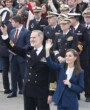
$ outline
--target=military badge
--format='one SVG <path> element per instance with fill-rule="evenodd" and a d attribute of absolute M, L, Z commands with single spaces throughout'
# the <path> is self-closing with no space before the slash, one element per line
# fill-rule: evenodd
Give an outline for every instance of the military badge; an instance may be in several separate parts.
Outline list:
<path fill-rule="evenodd" d="M 49 31 L 46 33 L 49 34 Z"/>
<path fill-rule="evenodd" d="M 73 36 L 69 36 L 67 39 L 67 41 L 72 41 L 73 40 Z"/>
<path fill-rule="evenodd" d="M 77 35 L 82 35 L 82 34 L 79 30 L 77 34 L 76 32 Z"/>
<path fill-rule="evenodd" d="M 31 57 L 28 53 L 27 56 L 28 58 L 32 58 Z"/>
<path fill-rule="evenodd" d="M 59 38 L 57 42 L 61 42 L 61 38 L 60 40 Z"/>
<path fill-rule="evenodd" d="M 34 24 L 31 24 L 31 28 L 34 28 Z"/>
<path fill-rule="evenodd" d="M 41 61 L 42 62 L 46 62 L 46 58 L 45 57 L 41 58 L 40 62 Z"/>
<path fill-rule="evenodd" d="M 45 25 L 40 25 L 41 27 L 45 27 Z"/>
<path fill-rule="evenodd" d="M 61 32 L 56 32 L 55 35 L 59 35 L 60 33 Z"/>

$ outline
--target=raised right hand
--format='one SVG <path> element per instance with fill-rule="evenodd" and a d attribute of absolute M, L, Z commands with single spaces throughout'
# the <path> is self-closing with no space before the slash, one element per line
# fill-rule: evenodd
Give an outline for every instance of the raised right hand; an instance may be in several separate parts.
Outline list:
<path fill-rule="evenodd" d="M 1 28 L 0 28 L 3 35 L 7 35 L 8 34 L 7 31 L 7 26 L 5 24 L 3 28 L 1 25 Z"/>
<path fill-rule="evenodd" d="M 45 50 L 46 48 L 46 50 L 50 50 L 51 46 L 52 48 L 53 42 L 52 44 L 52 39 L 50 39 L 46 40 Z"/>

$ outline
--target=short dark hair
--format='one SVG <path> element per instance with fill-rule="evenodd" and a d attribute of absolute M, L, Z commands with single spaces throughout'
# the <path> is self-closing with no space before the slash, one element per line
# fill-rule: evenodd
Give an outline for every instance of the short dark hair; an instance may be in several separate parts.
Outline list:
<path fill-rule="evenodd" d="M 19 23 L 20 25 L 22 23 L 22 19 L 21 16 L 13 16 L 12 18 L 14 21 Z"/>

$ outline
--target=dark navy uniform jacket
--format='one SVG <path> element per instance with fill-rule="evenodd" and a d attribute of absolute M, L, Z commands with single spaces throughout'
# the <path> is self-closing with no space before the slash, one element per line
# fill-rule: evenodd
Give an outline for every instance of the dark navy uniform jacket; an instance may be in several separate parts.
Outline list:
<path fill-rule="evenodd" d="M 44 27 L 48 25 L 48 23 L 46 19 L 41 19 L 37 24 L 36 19 L 34 19 L 30 21 L 29 24 L 29 30 L 31 31 L 35 30 L 39 30 L 43 31 Z"/>
<path fill-rule="evenodd" d="M 87 28 L 89 36 L 89 44 L 88 48 L 89 52 L 88 50 L 89 56 L 89 61 L 90 59 L 90 27 L 88 28 Z"/>
<path fill-rule="evenodd" d="M 52 29 L 52 27 L 48 25 L 48 26 L 45 27 L 43 32 L 44 32 L 45 41 L 48 39 L 52 39 L 54 41 L 56 36 L 58 35 L 55 33 L 61 33 L 61 29 L 59 25 L 56 26 L 55 29 Z"/>
<path fill-rule="evenodd" d="M 60 24 L 59 26 L 58 23 L 54 29 L 52 29 L 52 27 L 50 25 L 45 27 L 44 30 L 44 44 L 47 39 L 52 39 L 52 40 L 54 44 L 54 41 L 57 35 L 56 33 L 60 34 L 61 32 Z M 53 77 L 51 82 L 54 83 L 57 79 L 57 72 L 56 71 L 52 69 L 50 72 L 52 74 L 53 74 L 54 77 Z M 54 62 L 56 60 L 53 53 L 53 46 L 51 49 L 51 55 Z M 54 89 L 54 91 L 55 91 L 55 90 Z M 52 93 L 53 95 L 53 92 Z"/>
<path fill-rule="evenodd" d="M 79 25 L 78 27 L 75 31 L 76 36 L 77 34 L 78 40 L 79 41 L 81 42 L 83 46 L 83 50 L 80 55 L 80 60 L 88 60 L 89 58 L 88 50 L 89 42 L 89 35 L 87 29 L 84 25 L 80 24 Z"/>
<path fill-rule="evenodd" d="M 27 49 L 23 49 L 19 47 L 13 46 L 13 43 L 10 43 L 10 40 L 8 39 L 4 41 L 7 45 L 8 48 L 15 53 L 23 57 L 25 57 L 26 61 L 25 59 L 26 63 L 26 72 L 24 82 L 24 95 L 30 97 L 43 98 L 47 98 L 47 97 L 49 94 L 49 80 L 51 76 L 50 76 L 49 72 L 49 68 L 47 64 L 45 56 L 46 56 L 44 47 L 38 56 L 37 55 L 34 49 L 31 48 L 31 47 Z"/>
<path fill-rule="evenodd" d="M 67 34 L 68 35 L 65 35 L 62 33 L 56 37 L 53 48 L 54 50 L 58 50 L 59 51 L 59 55 L 56 56 L 59 56 L 65 57 L 65 54 L 67 50 L 68 49 L 73 48 L 71 49 L 76 49 L 77 47 L 78 39 L 76 35 L 70 30 Z"/>
<path fill-rule="evenodd" d="M 81 15 L 79 19 L 80 23 L 83 23 L 84 25 L 84 22 L 85 24 L 84 19 L 82 15 L 83 11 L 88 7 L 88 3 L 82 2 L 78 4 L 77 3 L 76 9 L 76 13 L 81 13 Z"/>

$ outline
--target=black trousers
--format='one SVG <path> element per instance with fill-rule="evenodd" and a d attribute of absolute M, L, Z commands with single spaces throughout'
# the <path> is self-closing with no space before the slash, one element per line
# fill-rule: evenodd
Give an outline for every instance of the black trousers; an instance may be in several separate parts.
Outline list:
<path fill-rule="evenodd" d="M 23 77 L 25 73 L 25 62 L 20 63 L 17 58 L 17 56 L 14 56 L 10 64 L 11 69 L 10 67 L 11 71 L 11 78 L 12 92 L 16 94 L 17 94 L 17 90 L 18 88 L 17 87 L 19 87 L 19 90 L 22 90 L 23 82 Z M 17 85 L 18 83 L 18 86 Z"/>
<path fill-rule="evenodd" d="M 80 62 L 81 66 L 84 71 L 84 87 L 85 95 L 86 99 L 88 97 L 90 97 L 90 72 L 89 67 L 90 69 L 89 64 L 89 60 L 84 60 L 86 61 L 82 60 Z"/>
<path fill-rule="evenodd" d="M 24 96 L 24 110 L 36 110 L 37 107 L 37 110 L 50 110 L 49 105 L 47 103 L 47 99 L 44 99 L 40 98 L 42 99 L 38 98 L 30 97 Z"/>
<path fill-rule="evenodd" d="M 2 59 L 2 72 L 3 84 L 5 90 L 9 90 L 10 89 L 9 82 L 9 78 L 8 74 L 9 70 L 9 57 L 1 57 Z"/>

